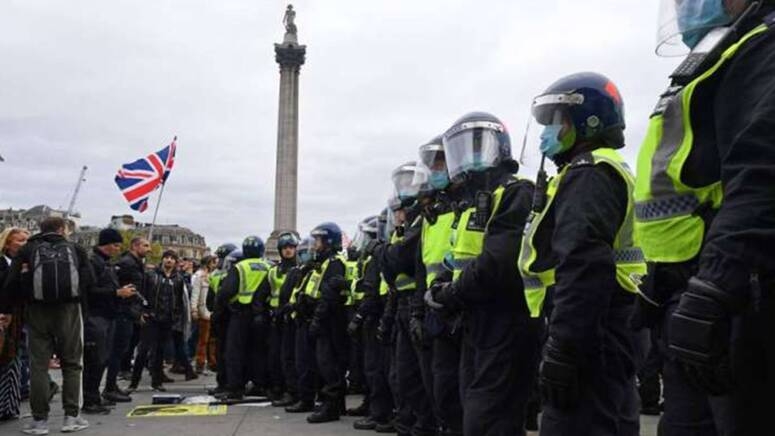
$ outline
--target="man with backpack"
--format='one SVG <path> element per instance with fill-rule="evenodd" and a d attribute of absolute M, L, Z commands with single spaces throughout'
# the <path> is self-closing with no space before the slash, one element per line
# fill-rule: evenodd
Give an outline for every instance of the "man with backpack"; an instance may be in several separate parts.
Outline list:
<path fill-rule="evenodd" d="M 7 302 L 15 297 L 24 296 L 28 302 L 26 323 L 29 331 L 29 346 L 31 375 L 30 405 L 34 421 L 23 428 L 24 433 L 37 435 L 48 434 L 49 394 L 48 363 L 54 352 L 59 356 L 63 375 L 62 397 L 65 414 L 62 432 L 73 432 L 88 428 L 88 422 L 80 417 L 82 362 L 83 349 L 81 299 L 94 280 L 88 256 L 82 248 L 66 239 L 66 221 L 59 217 L 49 217 L 40 222 L 40 233 L 31 237 L 12 264 L 4 289 L 0 294 L 0 313 L 7 314 L 12 313 Z"/>

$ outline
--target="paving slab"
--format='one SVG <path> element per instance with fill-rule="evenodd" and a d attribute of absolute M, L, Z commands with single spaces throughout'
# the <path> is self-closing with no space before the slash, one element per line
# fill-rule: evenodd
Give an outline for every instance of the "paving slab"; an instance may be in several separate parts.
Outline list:
<path fill-rule="evenodd" d="M 226 415 L 211 416 L 140 417 L 128 419 L 127 414 L 137 405 L 151 405 L 153 392 L 149 386 L 141 384 L 139 391 L 132 394 L 133 403 L 118 403 L 115 409 L 108 415 L 84 415 L 91 425 L 89 429 L 79 432 L 79 435 L 134 436 L 245 436 L 253 435 L 268 436 L 312 435 L 321 436 L 362 436 L 377 433 L 354 430 L 351 424 L 358 418 L 344 417 L 338 422 L 311 425 L 306 422 L 306 414 L 287 414 L 280 408 L 240 405 L 229 406 Z M 214 385 L 214 376 L 200 377 L 197 381 L 184 382 L 180 376 L 172 375 L 176 382 L 165 385 L 170 393 L 177 393 L 190 396 L 203 394 L 209 386 Z M 28 402 L 23 404 L 23 419 L 0 424 L 0 435 L 5 436 L 20 434 L 21 426 L 30 419 Z M 61 395 L 56 395 L 52 403 L 52 411 L 49 421 L 51 434 L 58 434 L 62 422 Z M 641 436 L 655 436 L 658 417 L 641 416 Z M 348 396 L 348 406 L 353 407 L 360 403 L 361 396 Z M 57 371 L 52 371 L 52 375 L 58 383 L 60 378 Z M 536 436 L 538 433 L 529 433 L 529 436 Z"/>

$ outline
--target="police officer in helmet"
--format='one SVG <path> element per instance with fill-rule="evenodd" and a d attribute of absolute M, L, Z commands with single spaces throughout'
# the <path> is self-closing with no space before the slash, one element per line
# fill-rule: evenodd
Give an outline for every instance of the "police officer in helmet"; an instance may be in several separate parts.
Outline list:
<path fill-rule="evenodd" d="M 231 312 L 227 330 L 226 360 L 227 380 L 227 391 L 220 396 L 228 400 L 241 400 L 245 394 L 245 384 L 249 378 L 253 385 L 248 395 L 255 396 L 262 395 L 265 387 L 264 368 L 260 359 L 260 353 L 265 353 L 266 349 L 260 349 L 261 339 L 254 330 L 255 296 L 270 294 L 270 285 L 267 278 L 271 264 L 263 258 L 265 247 L 263 240 L 256 236 L 247 236 L 243 242 L 242 251 L 244 259 L 230 265 L 217 296 L 217 301 Z"/>
<path fill-rule="evenodd" d="M 217 269 L 209 275 L 209 289 L 206 304 L 211 313 L 211 320 L 210 320 L 212 332 L 210 336 L 210 341 L 214 343 L 216 359 L 216 367 L 210 369 L 216 370 L 216 387 L 207 392 L 212 395 L 219 394 L 226 390 L 226 373 L 225 364 L 226 332 L 228 325 L 228 312 L 224 307 L 220 307 L 216 304 L 217 294 L 220 289 L 220 286 L 227 272 L 224 268 L 225 258 L 238 249 L 233 243 L 225 243 L 218 247 L 215 252 L 217 260 Z"/>
<path fill-rule="evenodd" d="M 279 234 L 277 242 L 277 249 L 280 256 L 280 262 L 269 269 L 268 277 L 270 293 L 257 292 L 254 299 L 254 308 L 256 312 L 254 319 L 257 334 L 264 347 L 258 358 L 265 362 L 268 387 L 268 396 L 271 401 L 280 401 L 286 392 L 286 378 L 283 372 L 281 346 L 285 329 L 280 312 L 282 287 L 290 272 L 297 264 L 296 249 L 300 241 L 297 235 L 292 232 Z M 295 391 L 292 385 L 290 390 Z"/>
<path fill-rule="evenodd" d="M 562 77 L 534 100 L 532 110 L 535 119 L 542 127 L 540 151 L 557 165 L 558 173 L 549 183 L 545 191 L 539 193 L 522 245 L 519 266 L 525 285 L 525 295 L 532 317 L 540 318 L 547 292 L 551 293 L 553 307 L 548 315 L 548 336 L 544 346 L 539 381 L 544 403 L 541 432 L 547 435 L 638 435 L 639 419 L 634 379 L 640 338 L 626 325 L 640 280 L 646 271 L 642 253 L 633 237 L 633 194 L 634 178 L 617 149 L 624 147 L 624 108 L 622 98 L 615 84 L 603 75 L 585 72 Z"/>
<path fill-rule="evenodd" d="M 322 402 L 320 409 L 307 417 L 308 423 L 319 423 L 337 420 L 344 411 L 346 389 L 345 374 L 348 358 L 345 303 L 349 294 L 349 284 L 345 278 L 345 258 L 340 252 L 342 248 L 342 231 L 336 223 L 326 222 L 315 227 L 310 234 L 313 239 L 314 256 L 317 263 L 304 289 L 305 295 L 315 302 L 315 309 L 308 327 L 310 336 L 315 338 L 316 359 L 323 385 L 320 391 Z"/>
<path fill-rule="evenodd" d="M 671 76 L 669 88 L 659 99 L 639 155 L 635 213 L 639 236 L 652 270 L 644 293 L 653 304 L 642 316 L 665 332 L 661 340 L 668 349 L 664 369 L 665 411 L 659 426 L 668 434 L 689 434 L 688 429 L 704 434 L 761 434 L 769 425 L 769 398 L 775 387 L 775 356 L 773 299 L 775 260 L 771 250 L 775 240 L 775 193 L 774 102 L 775 96 L 775 6 L 772 1 L 730 0 L 662 0 L 659 54 L 678 48 L 692 51 Z"/>
<path fill-rule="evenodd" d="M 456 316 L 464 315 L 461 383 L 464 389 L 463 408 L 463 434 L 468 435 L 508 435 L 523 434 L 525 405 L 527 401 L 538 351 L 538 335 L 529 317 L 522 290 L 522 283 L 515 266 L 524 224 L 529 214 L 533 191 L 533 183 L 515 177 L 518 165 L 511 155 L 510 137 L 504 123 L 490 113 L 474 112 L 461 117 L 444 133 L 443 140 L 446 164 L 452 183 L 460 184 L 464 194 L 456 207 L 461 211 L 446 264 L 453 269 L 452 276 L 436 280 L 426 293 L 426 301 L 431 308 Z"/>

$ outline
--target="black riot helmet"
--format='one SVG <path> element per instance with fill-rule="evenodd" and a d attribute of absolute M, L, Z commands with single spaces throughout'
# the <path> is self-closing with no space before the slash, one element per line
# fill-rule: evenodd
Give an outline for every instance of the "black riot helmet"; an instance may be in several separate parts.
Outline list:
<path fill-rule="evenodd" d="M 462 180 L 468 175 L 481 172 L 504 165 L 510 172 L 515 173 L 518 169 L 518 165 L 512 156 L 510 136 L 504 123 L 492 114 L 484 112 L 470 112 L 459 119 L 443 134 L 443 143 L 446 163 L 449 175 L 453 182 Z"/>

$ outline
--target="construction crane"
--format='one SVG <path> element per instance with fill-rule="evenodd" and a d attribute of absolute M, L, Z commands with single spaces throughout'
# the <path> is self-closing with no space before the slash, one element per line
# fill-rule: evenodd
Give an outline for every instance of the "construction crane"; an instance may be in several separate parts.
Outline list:
<path fill-rule="evenodd" d="M 66 213 L 65 218 L 69 218 L 73 214 L 76 201 L 78 195 L 81 188 L 82 184 L 85 180 L 85 175 L 88 167 L 84 165 L 81 170 L 78 179 L 75 189 L 73 193 Z"/>

